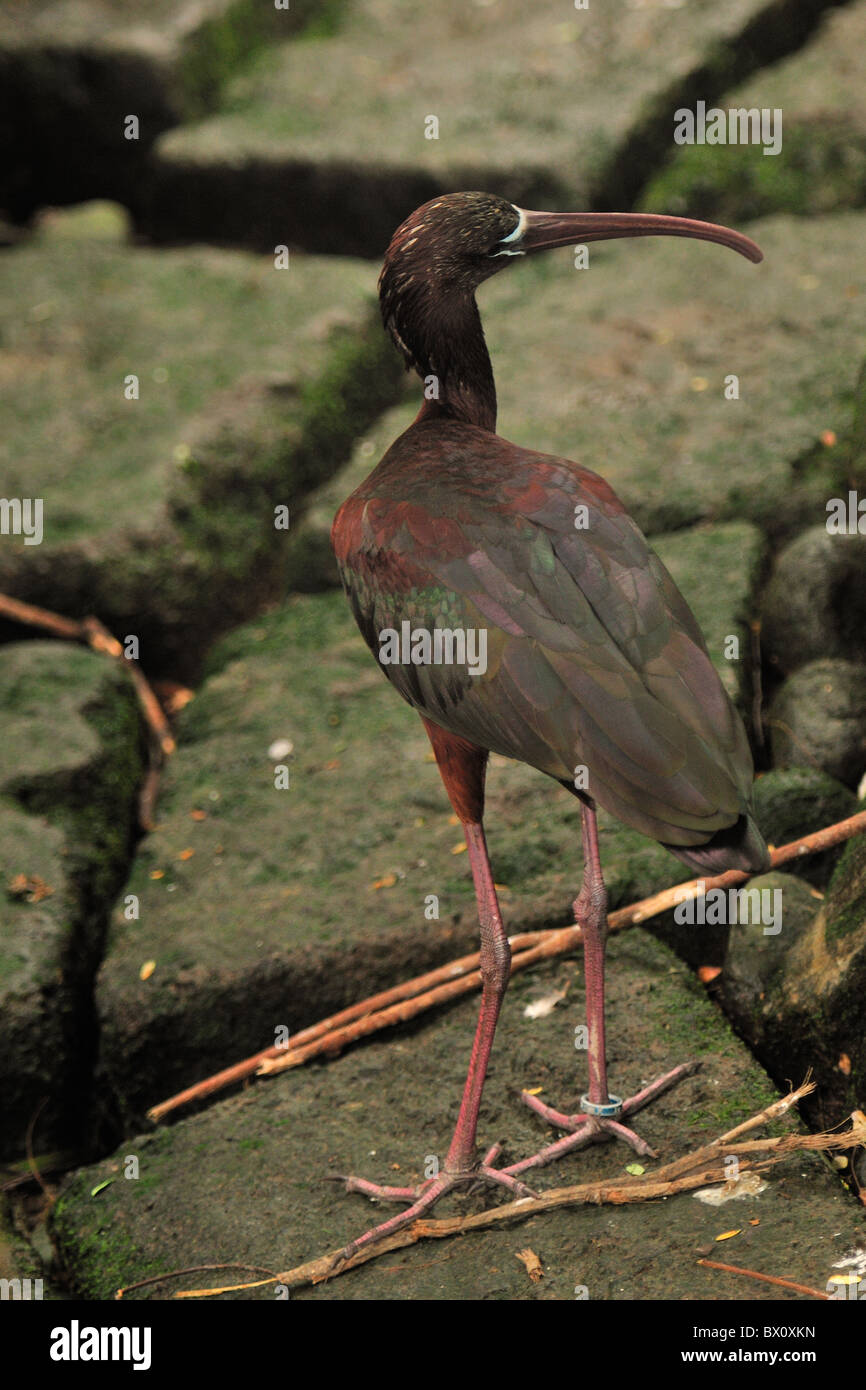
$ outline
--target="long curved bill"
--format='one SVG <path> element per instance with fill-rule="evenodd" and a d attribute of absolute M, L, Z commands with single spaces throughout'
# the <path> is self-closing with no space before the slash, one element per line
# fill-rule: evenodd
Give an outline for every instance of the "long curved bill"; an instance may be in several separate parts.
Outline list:
<path fill-rule="evenodd" d="M 522 210 L 521 221 L 512 237 L 515 251 L 531 252 L 603 239 L 649 236 L 677 236 L 710 241 L 731 248 L 756 264 L 764 258 L 761 250 L 750 238 L 724 226 L 687 218 L 640 213 L 559 213 Z"/>

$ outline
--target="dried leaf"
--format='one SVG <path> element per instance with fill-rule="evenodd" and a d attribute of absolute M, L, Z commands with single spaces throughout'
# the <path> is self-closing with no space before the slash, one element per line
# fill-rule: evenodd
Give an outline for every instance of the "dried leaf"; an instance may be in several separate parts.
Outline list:
<path fill-rule="evenodd" d="M 192 848 L 186 848 L 180 852 L 179 857 L 180 861 L 186 861 L 195 855 L 195 850 Z"/>
<path fill-rule="evenodd" d="M 456 855 L 466 852 L 467 846 L 465 842 L 461 842 L 451 848 L 451 854 Z"/>
<path fill-rule="evenodd" d="M 697 973 L 700 980 L 703 984 L 708 984 L 718 977 L 722 972 L 722 967 L 707 965 L 699 967 Z"/>
<path fill-rule="evenodd" d="M 837 1064 L 838 1069 L 846 1076 L 850 1076 L 852 1068 L 850 1057 L 844 1052 L 840 1054 Z"/>
<path fill-rule="evenodd" d="M 10 896 L 22 898 L 31 903 L 36 903 L 53 894 L 54 890 L 49 884 L 38 875 L 27 875 L 22 873 L 14 876 L 9 882 L 7 890 Z"/>
<path fill-rule="evenodd" d="M 526 1005 L 523 1011 L 523 1017 L 530 1019 L 536 1019 L 546 1017 L 553 1011 L 557 1004 L 564 999 L 567 991 L 554 991 Z"/>
<path fill-rule="evenodd" d="M 720 1185 L 697 1190 L 692 1194 L 696 1199 L 708 1205 L 719 1206 L 731 1200 L 746 1197 L 757 1196 L 766 1189 L 767 1184 L 756 1172 L 745 1172 L 737 1179 Z"/>
<path fill-rule="evenodd" d="M 377 880 L 371 885 L 374 890 L 378 890 L 384 888 L 389 888 L 395 885 L 397 881 L 397 874 L 390 873 Z"/>
<path fill-rule="evenodd" d="M 163 704 L 169 714 L 174 714 L 178 713 L 195 698 L 195 692 L 189 688 L 178 685 L 163 695 Z M 162 685 L 163 690 L 168 683 L 163 681 Z"/>
<path fill-rule="evenodd" d="M 516 1258 L 524 1265 L 531 1280 L 534 1284 L 540 1282 L 543 1277 L 543 1269 L 539 1258 L 536 1253 L 529 1248 L 516 1252 Z"/>
<path fill-rule="evenodd" d="M 156 964 L 155 960 L 147 960 L 140 968 L 139 976 L 142 981 L 149 979 L 156 969 Z"/>
<path fill-rule="evenodd" d="M 721 1234 L 715 1237 L 715 1241 L 718 1242 L 724 1241 L 734 1237 L 741 1233 L 742 1228 L 734 1229 Z"/>

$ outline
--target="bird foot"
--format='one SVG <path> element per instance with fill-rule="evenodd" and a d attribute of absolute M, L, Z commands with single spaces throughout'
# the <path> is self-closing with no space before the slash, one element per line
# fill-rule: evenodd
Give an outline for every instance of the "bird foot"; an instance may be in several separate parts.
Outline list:
<path fill-rule="evenodd" d="M 494 1168 L 493 1164 L 499 1153 L 501 1146 L 497 1144 L 488 1151 L 482 1160 L 459 1170 L 451 1171 L 444 1169 L 435 1177 L 426 1180 L 415 1187 L 400 1187 L 375 1184 L 362 1178 L 348 1176 L 337 1179 L 345 1182 L 347 1192 L 358 1192 L 378 1201 L 404 1201 L 410 1204 L 404 1211 L 368 1231 L 345 1247 L 336 1258 L 331 1273 L 359 1252 L 391 1235 L 414 1221 L 429 1210 L 448 1192 L 460 1187 L 469 1188 L 480 1182 L 503 1186 L 517 1199 L 535 1197 L 536 1193 L 506 1170 Z"/>
<path fill-rule="evenodd" d="M 627 1143 L 638 1155 L 655 1158 L 657 1153 L 639 1135 L 620 1121 L 627 1116 L 638 1111 L 683 1079 L 698 1070 L 700 1063 L 692 1060 L 673 1069 L 622 1103 L 614 1116 L 583 1112 L 568 1114 L 558 1111 L 525 1091 L 521 1097 L 525 1104 L 550 1125 L 568 1131 L 567 1136 L 554 1142 L 530 1157 L 507 1167 L 503 1172 L 513 1177 L 520 1173 L 552 1163 L 565 1155 L 594 1142 L 602 1142 L 609 1138 L 617 1138 Z"/>

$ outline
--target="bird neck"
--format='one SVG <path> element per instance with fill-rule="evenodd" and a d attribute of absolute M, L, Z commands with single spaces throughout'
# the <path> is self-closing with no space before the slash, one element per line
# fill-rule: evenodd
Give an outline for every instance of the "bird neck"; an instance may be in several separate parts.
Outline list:
<path fill-rule="evenodd" d="M 424 402 L 418 418 L 442 417 L 464 421 L 491 432 L 496 430 L 497 404 L 494 377 L 478 309 L 473 295 L 469 293 L 437 302 L 434 315 L 406 340 L 411 352 L 414 366 L 424 385 Z"/>

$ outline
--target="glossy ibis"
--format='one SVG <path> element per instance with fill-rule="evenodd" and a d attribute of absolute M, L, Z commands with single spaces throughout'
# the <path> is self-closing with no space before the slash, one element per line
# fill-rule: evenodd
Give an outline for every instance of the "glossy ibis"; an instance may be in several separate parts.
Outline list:
<path fill-rule="evenodd" d="M 415 420 L 338 512 L 331 535 L 342 579 L 361 633 L 401 695 L 419 712 L 467 843 L 480 919 L 482 998 L 458 1122 L 441 1172 L 416 1188 L 383 1187 L 356 1177 L 347 1179 L 348 1189 L 410 1206 L 347 1247 L 345 1257 L 412 1220 L 451 1188 L 480 1177 L 524 1196 L 530 1191 L 516 1176 L 593 1140 L 617 1135 L 645 1154 L 650 1147 L 621 1121 L 694 1068 L 681 1065 L 624 1103 L 608 1091 L 604 1031 L 604 964 L 607 900 L 597 843 L 596 804 L 660 843 L 698 873 L 764 869 L 769 855 L 751 812 L 752 761 L 744 728 L 715 671 L 697 622 L 665 569 L 606 481 L 580 464 L 516 446 L 497 435 L 495 382 L 474 296 L 479 284 L 527 253 L 610 238 L 670 234 L 716 242 L 759 262 L 762 253 L 746 236 L 712 224 L 666 216 L 531 212 L 493 195 L 473 192 L 438 197 L 417 210 L 395 231 L 378 284 L 384 322 L 406 362 L 425 382 L 425 400 Z M 490 750 L 529 764 L 555 779 L 581 799 L 584 880 L 573 909 L 584 934 L 589 1087 L 576 1115 L 561 1114 L 527 1097 L 534 1110 L 569 1133 L 540 1153 L 504 1168 L 493 1167 L 498 1148 L 477 1157 L 476 1129 L 483 1084 L 511 962 L 482 827 L 485 769 Z M 471 636 L 486 658 L 470 666 L 464 645 Z"/>

